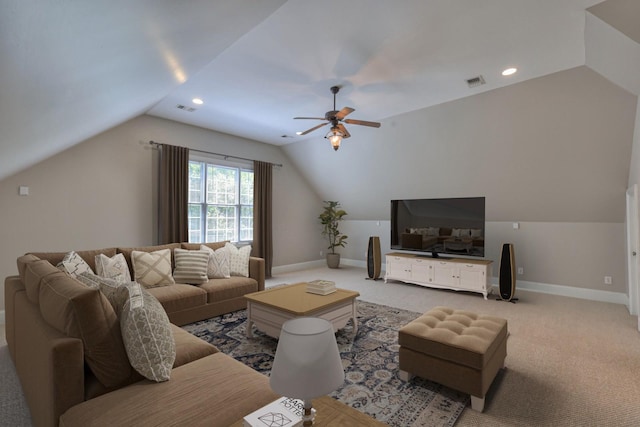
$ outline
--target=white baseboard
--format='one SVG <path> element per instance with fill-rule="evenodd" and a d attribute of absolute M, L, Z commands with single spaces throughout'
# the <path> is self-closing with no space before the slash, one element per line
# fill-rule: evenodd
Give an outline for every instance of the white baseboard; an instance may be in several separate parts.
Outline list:
<path fill-rule="evenodd" d="M 280 274 L 298 271 L 306 269 L 315 268 L 326 266 L 326 260 L 315 260 L 317 261 L 312 261 L 300 263 L 274 267 L 272 269 L 272 274 Z"/>
<path fill-rule="evenodd" d="M 2 310 L 0 312 L 0 324 L 5 324 L 5 312 L 6 311 Z"/>
<path fill-rule="evenodd" d="M 582 288 L 560 285 L 542 283 L 518 280 L 516 283 L 516 298 L 518 290 L 522 290 L 589 300 L 620 304 L 629 306 L 628 296 L 623 293 Z M 324 259 L 315 261 L 276 267 L 272 269 L 273 273 L 284 273 L 297 271 L 309 268 L 316 268 L 326 266 L 326 261 Z M 342 258 L 341 264 L 354 267 L 367 268 L 366 261 Z M 499 296 L 498 281 L 498 277 L 492 277 L 492 284 L 495 288 L 493 294 Z M 383 262 L 381 277 L 384 277 L 384 264 Z"/>
<path fill-rule="evenodd" d="M 516 298 L 518 290 L 522 290 L 541 293 L 570 297 L 589 300 L 627 305 L 629 304 L 628 297 L 626 294 L 615 292 L 590 289 L 567 286 L 518 280 L 516 283 Z M 493 277 L 492 283 L 495 288 L 493 292 L 499 296 L 498 282 L 498 278 Z"/>

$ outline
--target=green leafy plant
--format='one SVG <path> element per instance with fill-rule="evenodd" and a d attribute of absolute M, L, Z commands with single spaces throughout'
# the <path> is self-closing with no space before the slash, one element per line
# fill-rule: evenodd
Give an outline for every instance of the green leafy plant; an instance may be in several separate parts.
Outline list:
<path fill-rule="evenodd" d="M 318 217 L 322 225 L 322 235 L 327 236 L 329 243 L 328 250 L 329 248 L 331 254 L 335 254 L 335 247 L 345 247 L 348 236 L 341 234 L 338 227 L 340 222 L 347 214 L 344 210 L 340 208 L 340 203 L 335 201 L 324 201 L 325 206 L 323 211 Z"/>

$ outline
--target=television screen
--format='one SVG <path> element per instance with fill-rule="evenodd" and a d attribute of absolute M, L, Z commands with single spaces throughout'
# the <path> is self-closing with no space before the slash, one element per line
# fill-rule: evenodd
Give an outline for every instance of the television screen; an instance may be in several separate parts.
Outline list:
<path fill-rule="evenodd" d="M 396 200 L 391 200 L 391 249 L 431 253 L 435 258 L 440 254 L 447 254 L 480 257 L 484 257 L 485 221 L 485 197 L 473 197 L 471 198 L 414 199 Z"/>

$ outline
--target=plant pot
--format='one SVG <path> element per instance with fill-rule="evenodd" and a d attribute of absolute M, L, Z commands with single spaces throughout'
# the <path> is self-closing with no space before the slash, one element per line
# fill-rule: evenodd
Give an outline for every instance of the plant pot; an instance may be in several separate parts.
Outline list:
<path fill-rule="evenodd" d="M 333 253 L 328 253 L 326 257 L 328 267 L 331 268 L 339 268 L 340 260 L 340 254 L 336 253 L 332 254 Z"/>

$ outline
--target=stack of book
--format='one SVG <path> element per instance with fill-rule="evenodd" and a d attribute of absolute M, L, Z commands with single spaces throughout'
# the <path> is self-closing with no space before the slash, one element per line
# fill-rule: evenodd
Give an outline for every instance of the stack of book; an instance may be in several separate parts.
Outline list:
<path fill-rule="evenodd" d="M 332 293 L 336 291 L 335 282 L 331 281 L 323 280 L 315 280 L 307 283 L 306 292 L 316 294 L 323 295 L 327 295 Z"/>
<path fill-rule="evenodd" d="M 303 425 L 304 408 L 304 404 L 302 400 L 283 397 L 263 407 L 244 417 L 243 422 L 243 427 L 258 427 L 275 426 L 298 427 Z"/>

